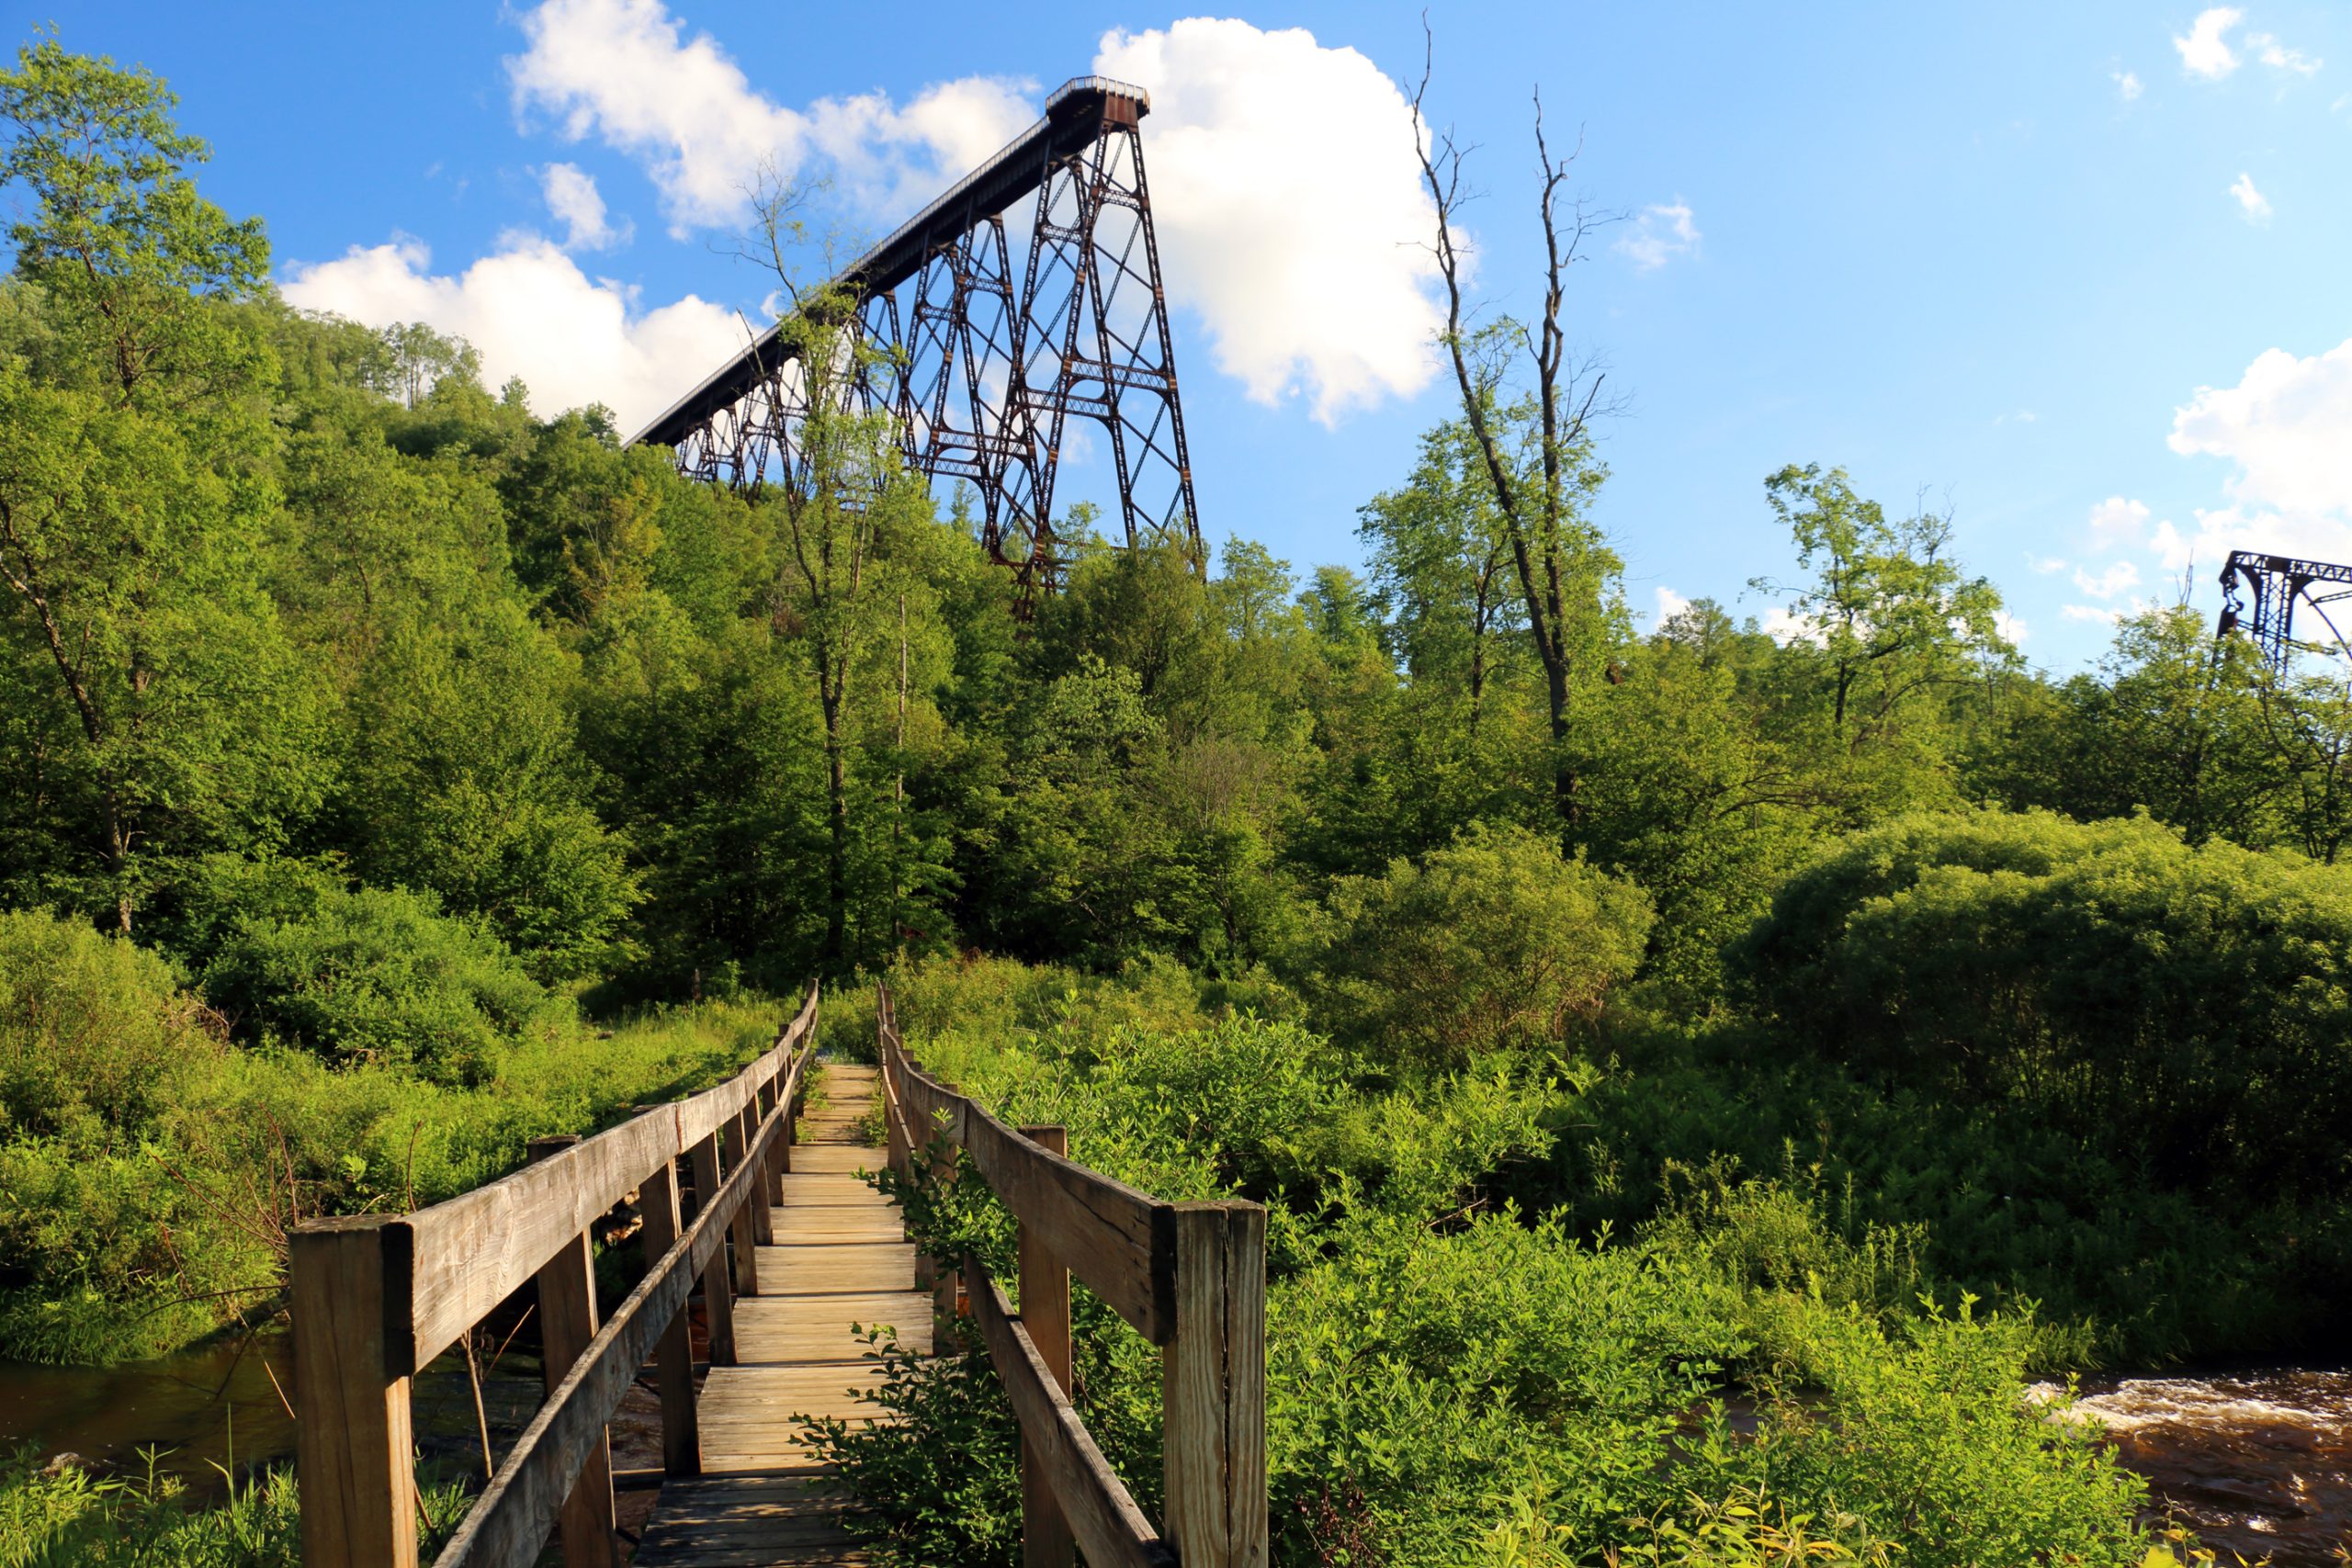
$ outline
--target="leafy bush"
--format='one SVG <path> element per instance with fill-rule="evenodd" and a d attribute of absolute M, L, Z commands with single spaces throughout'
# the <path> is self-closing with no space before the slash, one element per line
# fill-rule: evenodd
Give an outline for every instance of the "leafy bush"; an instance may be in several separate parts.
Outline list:
<path fill-rule="evenodd" d="M 1634 886 L 1560 854 L 1553 840 L 1521 829 L 1476 826 L 1419 863 L 1394 861 L 1383 878 L 1342 878 L 1332 894 L 1333 931 L 1324 947 L 1312 988 L 1323 1016 L 1374 1060 L 1426 1073 L 1456 1069 L 1485 1051 L 1562 1043 L 1573 1024 L 1593 1021 L 1611 987 L 1630 977 L 1641 959 L 1652 916 L 1648 897 Z"/>
<path fill-rule="evenodd" d="M 607 1032 L 584 1031 L 564 1010 L 519 1040 L 492 1036 L 468 1084 L 424 1081 L 393 1060 L 328 1062 L 300 1047 L 231 1047 L 217 1020 L 157 956 L 78 923 L 35 913 L 0 913 L 0 1355 L 51 1361 L 97 1361 L 159 1354 L 274 1302 L 282 1269 L 284 1227 L 300 1215 L 411 1207 L 453 1195 L 514 1168 L 533 1136 L 592 1131 L 631 1105 L 704 1087 L 764 1047 L 776 1023 L 775 1004 L 713 1005 L 657 1012 Z"/>
<path fill-rule="evenodd" d="M 1951 1564 L 2054 1560 L 2138 1568 L 2149 1543 L 2132 1523 L 2140 1490 L 2106 1453 L 2022 1401 L 2024 1362 L 2042 1341 L 2028 1317 L 1923 1311 L 1919 1231 L 1827 1217 L 1812 1188 L 1743 1180 L 1722 1166 L 1678 1175 L 1673 1207 L 1630 1245 L 1577 1239 L 1560 1217 L 1484 1212 L 1515 1162 L 1544 1154 L 1552 1125 L 1589 1122 L 1587 1073 L 1552 1084 L 1487 1059 L 1483 1070 L 1393 1093 L 1342 1071 L 1343 1057 L 1306 1030 L 1242 1015 L 1188 1016 L 1176 993 L 1136 1005 L 1175 1020 L 1152 1027 L 1069 976 L 988 964 L 921 966 L 899 1011 L 917 1055 L 1013 1122 L 1060 1122 L 1086 1163 L 1170 1199 L 1250 1188 L 1269 1201 L 1269 1425 L 1275 1562 L 1327 1568 L 1546 1568 L 1600 1562 L 1747 1568 L 1776 1562 Z M 1014 1428 L 983 1356 L 971 1348 L 930 1359 L 876 1345 L 901 1424 L 820 1431 L 879 1562 L 932 1567 L 1011 1563 L 1018 1501 Z M 1155 1351 L 1082 1288 L 1073 1292 L 1075 1404 L 1148 1514 L 1157 1511 L 1159 1368 Z M 967 1167 L 953 1188 L 881 1179 L 906 1201 L 911 1233 L 935 1257 L 979 1256 L 1002 1280 L 1012 1274 L 1012 1220 Z M 1722 1407 L 1736 1395 L 1757 1403 L 1758 1429 L 1736 1431 Z"/>
<path fill-rule="evenodd" d="M 550 1029 L 560 1022 L 554 999 L 489 931 L 475 921 L 446 915 L 429 893 L 304 884 L 276 910 L 267 906 L 232 918 L 202 976 L 207 994 L 246 1032 L 302 1042 L 334 1061 L 388 1063 L 412 1067 L 435 1081 L 464 1085 L 484 1082 L 499 1052 L 534 1025 Z"/>
<path fill-rule="evenodd" d="M 229 1057 L 217 1018 L 180 987 L 167 964 L 127 942 L 40 912 L 0 912 L 0 1347 L 53 1360 L 162 1349 L 217 1320 L 217 1306 L 188 1306 L 186 1298 L 235 1286 L 257 1266 L 250 1243 L 210 1225 L 202 1202 L 154 1153 L 151 1141 L 196 1087 Z"/>
<path fill-rule="evenodd" d="M 54 1135 L 93 1121 L 119 1128 L 140 1128 L 171 1100 L 173 1087 L 183 1074 L 222 1055 L 219 1020 L 179 987 L 178 977 L 162 958 L 119 939 L 105 937 L 85 925 L 34 911 L 0 911 L 0 1136 Z"/>
<path fill-rule="evenodd" d="M 2164 1182 L 2277 1193 L 2335 1186 L 2352 1141 L 2352 871 L 2214 842 L 2194 849 L 2147 818 L 2078 825 L 2049 814 L 1910 817 L 1846 840 L 1789 883 L 1737 955 L 1748 992 L 1800 1042 L 1929 1097 L 1962 1105 L 2028 1106 L 2102 1148 L 2142 1158 Z"/>

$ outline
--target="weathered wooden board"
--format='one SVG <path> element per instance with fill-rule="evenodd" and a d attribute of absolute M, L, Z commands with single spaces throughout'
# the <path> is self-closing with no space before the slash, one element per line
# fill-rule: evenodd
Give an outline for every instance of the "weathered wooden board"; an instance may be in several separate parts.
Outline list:
<path fill-rule="evenodd" d="M 897 1292 L 766 1298 L 739 1303 L 737 1327 L 739 1353 L 746 1364 L 788 1361 L 858 1362 L 869 1350 L 859 1329 L 886 1326 L 897 1328 L 899 1345 L 919 1353 L 928 1353 L 933 1345 L 931 1298 L 916 1292 Z"/>
<path fill-rule="evenodd" d="M 880 1292 L 908 1290 L 913 1288 L 915 1248 L 911 1243 L 888 1242 L 759 1247 L 758 1268 L 775 1295 Z"/>
<path fill-rule="evenodd" d="M 771 1568 L 775 1565 L 854 1564 L 865 1562 L 841 1522 L 843 1506 L 814 1475 L 741 1474 L 675 1480 L 666 1483 L 632 1560 L 638 1568 Z"/>
<path fill-rule="evenodd" d="M 797 1145 L 792 1164 L 796 1174 L 854 1175 L 862 1171 L 878 1171 L 885 1168 L 888 1156 L 885 1148 L 859 1145 L 809 1142 Z"/>

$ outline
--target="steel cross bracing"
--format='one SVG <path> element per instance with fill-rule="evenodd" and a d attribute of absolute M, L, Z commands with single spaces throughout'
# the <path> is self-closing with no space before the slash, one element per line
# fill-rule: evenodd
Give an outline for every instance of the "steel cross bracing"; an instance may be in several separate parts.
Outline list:
<path fill-rule="evenodd" d="M 1171 541 L 1201 559 L 1200 535 L 1140 136 L 1148 94 L 1102 78 L 1080 78 L 1056 91 L 1040 121 L 861 258 L 836 280 L 855 304 L 872 369 L 836 380 L 849 412 L 891 413 L 910 468 L 968 485 L 978 502 L 980 542 L 1015 575 L 1020 605 L 1055 588 L 1066 565 L 1053 526 L 1057 471 L 1081 421 L 1106 440 L 1126 543 Z M 806 382 L 781 326 L 772 328 L 631 440 L 673 446 L 683 473 L 749 490 L 799 479 L 798 431 L 808 413 Z"/>
<path fill-rule="evenodd" d="M 2285 674 L 2297 645 L 2292 634 L 2295 608 L 2299 600 L 2327 626 L 2327 640 L 2351 658 L 2352 649 L 2329 606 L 2352 595 L 2352 568 L 2320 561 L 2247 551 L 2232 551 L 2220 575 L 2225 601 L 2216 630 L 2220 636 L 2242 631 L 2255 642 L 2266 665 L 2276 674 Z"/>

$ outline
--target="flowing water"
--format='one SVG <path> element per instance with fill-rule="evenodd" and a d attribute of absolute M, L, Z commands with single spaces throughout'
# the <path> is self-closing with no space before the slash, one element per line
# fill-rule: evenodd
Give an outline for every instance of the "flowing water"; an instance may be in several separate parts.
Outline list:
<path fill-rule="evenodd" d="M 2154 1508 L 2195 1530 L 2208 1545 L 2254 1562 L 2267 1556 L 2277 1568 L 2338 1568 L 2352 1547 L 2352 1370 L 2275 1369 L 2214 1376 L 2085 1381 L 2075 1414 L 2098 1419 L 2122 1462 L 2148 1479 Z"/>

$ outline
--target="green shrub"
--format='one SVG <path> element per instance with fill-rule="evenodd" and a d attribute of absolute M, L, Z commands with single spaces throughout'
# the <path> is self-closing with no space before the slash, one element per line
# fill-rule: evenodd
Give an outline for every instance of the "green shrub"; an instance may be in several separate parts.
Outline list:
<path fill-rule="evenodd" d="M 40 912 L 0 912 L 0 1352 L 50 1360 L 104 1359 L 164 1350 L 219 1321 L 223 1302 L 190 1302 L 251 1281 L 268 1268 L 252 1238 L 218 1224 L 199 1193 L 157 1148 L 190 1096 L 229 1060 L 217 1018 L 178 986 L 167 964 L 125 941 Z"/>
<path fill-rule="evenodd" d="M 114 1129 L 141 1129 L 172 1098 L 175 1083 L 224 1051 L 217 1019 L 181 988 L 173 969 L 157 955 L 84 925 L 37 911 L 0 911 L 0 1137 L 58 1134 L 93 1121 Z"/>
<path fill-rule="evenodd" d="M 922 967 L 901 990 L 914 1053 L 1012 1122 L 1059 1122 L 1086 1163 L 1171 1200 L 1248 1188 L 1269 1201 L 1268 1397 L 1274 1562 L 1332 1568 L 1552 1568 L 1572 1562 L 1755 1568 L 1775 1562 L 1951 1564 L 2045 1561 L 2138 1568 L 2150 1542 L 2132 1524 L 2140 1491 L 2103 1450 L 2044 1419 L 2020 1398 L 2026 1361 L 2045 1341 L 2030 1316 L 1926 1311 L 1922 1231 L 1825 1212 L 1816 1180 L 1747 1181 L 1723 1164 L 1676 1174 L 1670 1208 L 1630 1245 L 1576 1238 L 1561 1217 L 1485 1212 L 1512 1165 L 1544 1154 L 1555 1126 L 1589 1126 L 1589 1073 L 1547 1083 L 1508 1056 L 1396 1093 L 1349 1077 L 1332 1047 L 1299 1027 L 1238 1015 L 1150 1027 L 1070 976 L 986 964 Z M 1008 1564 L 1018 1500 L 1013 1427 L 985 1360 L 970 1348 L 932 1359 L 879 1349 L 902 1424 L 822 1432 L 880 1562 Z M 1155 1351 L 1082 1288 L 1073 1292 L 1075 1404 L 1148 1515 L 1158 1507 L 1159 1361 Z M 936 1257 L 978 1256 L 1003 1280 L 1013 1260 L 1012 1220 L 968 1168 L 953 1188 L 882 1180 L 906 1202 L 911 1234 Z M 1756 1402 L 1760 1429 L 1736 1431 L 1723 1412 L 1735 1396 Z"/>
<path fill-rule="evenodd" d="M 1374 1061 L 1425 1073 L 1455 1070 L 1486 1051 L 1561 1043 L 1573 1025 L 1595 1020 L 1611 988 L 1630 977 L 1641 960 L 1652 916 L 1648 899 L 1636 886 L 1561 855 L 1554 840 L 1524 829 L 1478 826 L 1417 863 L 1396 860 L 1381 879 L 1343 878 L 1332 892 L 1332 930 L 1310 986 L 1321 1017 Z"/>
<path fill-rule="evenodd" d="M 499 1052 L 534 1025 L 554 1026 L 555 1000 L 484 925 L 442 913 L 435 897 L 401 889 L 308 888 L 294 909 L 241 914 L 231 923 L 202 976 L 206 993 L 247 1032 L 298 1040 L 336 1062 L 380 1062 L 408 1066 L 440 1083 L 478 1084 L 486 1080 Z"/>
<path fill-rule="evenodd" d="M 2212 842 L 2194 849 L 2147 818 L 2078 825 L 2049 814 L 1910 817 L 1846 840 L 1789 883 L 1736 956 L 1749 995 L 1800 1043 L 1928 1097 L 1961 1105 L 2016 1104 L 2049 1117 L 2098 1147 L 2144 1159 L 2160 1181 L 2276 1194 L 2339 1189 L 2352 1132 L 2352 871 Z"/>
<path fill-rule="evenodd" d="M 465 998 L 506 989 L 536 999 L 542 1011 L 530 1030 L 479 1027 L 462 1082 L 419 1077 L 401 1052 L 345 1052 L 337 1063 L 294 1045 L 231 1046 L 217 1019 L 155 955 L 78 923 L 38 913 L 0 913 L 0 1356 L 51 1361 L 103 1361 L 161 1354 L 248 1314 L 273 1309 L 282 1272 L 284 1227 L 300 1215 L 415 1207 L 454 1195 L 512 1169 L 533 1136 L 594 1131 L 637 1103 L 667 1099 L 717 1081 L 769 1043 L 780 1006 L 750 1002 L 661 1010 L 606 1031 L 588 1031 L 526 979 L 519 984 L 471 927 L 420 916 L 417 906 L 347 894 L 297 869 L 275 886 L 322 912 L 300 923 L 281 914 L 225 921 L 213 968 L 268 956 L 285 966 L 237 970 L 281 983 L 267 1001 L 277 1028 L 309 1016 L 356 1017 L 387 1029 L 424 1015 L 389 1004 L 438 986 Z M 292 957 L 356 957 L 351 970 L 304 972 Z"/>

